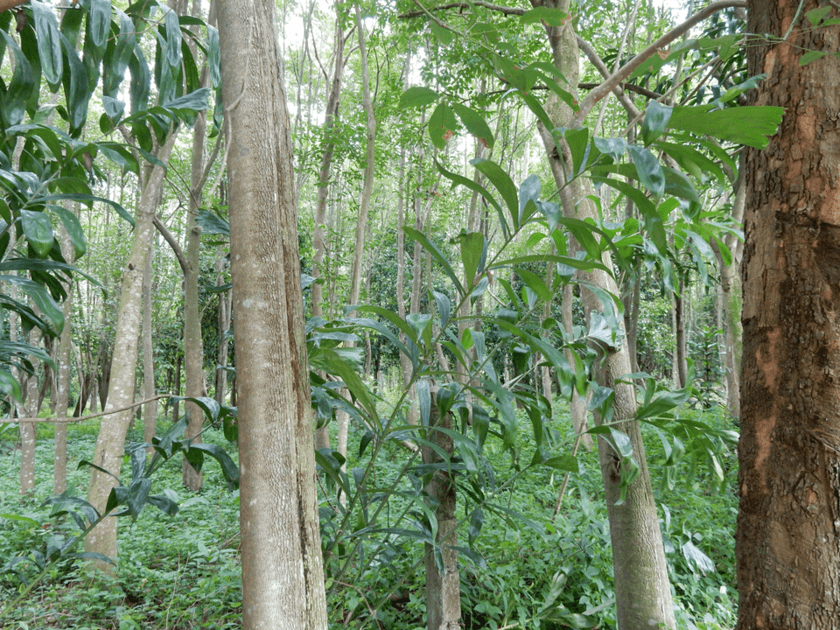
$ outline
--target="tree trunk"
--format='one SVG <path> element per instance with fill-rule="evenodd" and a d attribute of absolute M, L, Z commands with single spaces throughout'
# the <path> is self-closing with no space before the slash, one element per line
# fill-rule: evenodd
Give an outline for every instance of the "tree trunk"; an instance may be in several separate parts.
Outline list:
<path fill-rule="evenodd" d="M 677 388 L 682 388 L 686 386 L 687 376 L 687 354 L 686 311 L 687 301 L 686 286 L 684 280 L 680 280 L 678 286 L 678 291 L 674 295 L 675 311 L 674 309 L 675 329 L 675 384 Z"/>
<path fill-rule="evenodd" d="M 134 401 L 135 378 L 141 317 L 143 271 L 152 239 L 153 227 L 152 221 L 160 198 L 165 166 L 155 165 L 145 183 L 138 207 L 131 254 L 122 276 L 119 307 L 105 411 L 126 407 Z M 124 444 L 128 427 L 134 412 L 129 410 L 103 416 L 93 459 L 93 463 L 116 476 L 120 475 Z M 116 560 L 117 552 L 117 525 L 115 517 L 101 522 L 85 539 L 85 551 L 102 554 Z M 105 510 L 107 499 L 117 481 L 110 475 L 93 468 L 87 499 L 101 514 Z M 157 151 L 157 158 L 163 163 L 167 162 L 178 133 L 177 128 Z"/>
<path fill-rule="evenodd" d="M 443 571 L 439 568 L 435 551 L 430 543 L 425 544 L 426 603 L 427 617 L 427 630 L 456 630 L 461 628 L 460 582 L 458 562 L 457 541 L 456 497 L 454 480 L 446 470 L 441 469 L 435 472 L 426 487 L 429 496 L 438 503 L 435 512 L 438 525 L 437 541 L 442 559 Z M 427 439 L 450 457 L 454 454 L 453 439 L 442 432 L 428 430 Z M 453 426 L 451 414 L 440 415 L 437 405 L 433 400 L 429 421 L 429 425 L 451 430 Z M 429 446 L 423 446 L 422 453 L 424 464 L 429 465 L 443 461 L 437 452 Z"/>
<path fill-rule="evenodd" d="M 281 630 L 326 630 L 327 619 L 315 480 L 314 444 L 304 326 L 289 119 L 279 71 L 274 2 L 263 0 L 226 0 L 218 8 L 224 103 L 230 127 L 228 166 L 230 185 L 231 266 L 237 375 L 240 468 L 241 472 L 240 503 L 243 627 L 247 630 L 266 628 Z"/>
<path fill-rule="evenodd" d="M 203 344 L 201 326 L 201 310 L 199 302 L 198 282 L 200 273 L 201 228 L 197 225 L 197 215 L 201 208 L 202 198 L 202 188 L 205 182 L 203 175 L 205 164 L 204 151 L 206 123 L 206 112 L 200 111 L 197 116 L 193 131 L 193 140 L 186 254 L 184 313 L 184 347 L 186 386 L 186 396 L 199 398 L 205 395 L 206 389 L 203 368 Z M 204 420 L 204 413 L 195 403 L 187 402 L 188 425 L 183 436 L 188 439 L 200 436 Z M 185 487 L 195 492 L 201 489 L 203 478 L 202 473 L 195 470 L 184 456 L 182 463 L 182 480 Z M 202 85 L 206 84 L 206 65 L 202 72 Z"/>
<path fill-rule="evenodd" d="M 152 258 L 154 247 L 150 247 L 145 261 L 143 281 L 143 316 L 142 329 L 143 351 L 143 382 L 144 390 L 143 395 L 145 399 L 153 398 L 156 392 L 153 350 L 152 327 Z M 144 442 L 151 444 L 153 438 L 156 434 L 156 421 L 158 405 L 158 400 L 145 403 L 143 411 Z M 147 452 L 152 454 L 152 448 L 148 447 Z"/>
<path fill-rule="evenodd" d="M 751 0 L 748 4 L 748 32 L 770 34 L 747 47 L 749 74 L 766 74 L 751 104 L 781 106 L 787 110 L 779 130 L 763 151 L 746 150 L 745 245 L 743 267 L 743 350 L 739 492 L 740 502 L 736 540 L 737 571 L 740 596 L 738 630 L 814 630 L 837 628 L 840 611 L 837 585 L 840 580 L 840 372 L 840 332 L 838 304 L 840 289 L 840 128 L 836 122 L 840 106 L 840 60 L 830 55 L 800 67 L 800 61 L 808 51 L 836 51 L 840 46 L 840 25 L 814 27 L 802 17 L 819 6 L 819 2 L 785 3 Z"/>
<path fill-rule="evenodd" d="M 636 408 L 635 392 L 631 385 L 616 382 L 632 370 L 627 345 L 623 344 L 606 355 L 596 374 L 599 384 L 615 390 L 614 421 L 621 423 L 616 426 L 629 437 L 640 469 L 638 477 L 628 488 L 625 501 L 620 505 L 615 504 L 620 495 L 621 466 L 619 458 L 603 438 L 599 438 L 599 452 L 611 534 L 618 627 L 623 630 L 652 627 L 661 624 L 669 628 L 675 628 L 675 619 L 660 529 L 638 421 L 634 419 Z M 572 172 L 568 147 L 556 146 L 552 137 L 542 126 L 540 130 L 549 158 L 549 162 L 561 195 L 564 212 L 579 219 L 599 220 L 597 209 L 587 197 L 593 193 L 590 181 L 579 179 L 564 188 L 566 172 Z M 573 25 L 571 21 L 564 26 L 547 28 L 555 65 L 572 86 L 577 84 L 579 56 Z M 556 126 L 571 126 L 573 120 L 571 111 L 551 95 L 546 108 Z M 614 295 L 619 294 L 615 279 L 604 271 L 594 271 L 586 278 L 592 284 Z M 587 311 L 602 308 L 598 299 L 588 290 L 584 288 L 584 300 Z M 543 5 L 569 12 L 569 0 L 548 0 Z M 604 252 L 603 260 L 607 269 L 613 268 L 609 252 Z M 560 159 L 569 160 L 565 172 Z"/>
<path fill-rule="evenodd" d="M 58 416 L 66 416 L 68 411 L 71 368 L 72 338 L 71 334 L 72 326 L 73 283 L 67 286 L 67 296 L 62 305 L 62 310 L 64 317 L 64 324 L 57 348 L 56 358 L 57 370 L 55 376 L 56 380 L 54 413 Z M 62 494 L 66 489 L 67 471 L 67 423 L 55 423 L 54 453 L 53 494 Z M 61 229 L 61 248 L 64 259 L 68 262 L 73 260 L 73 246 L 66 229 Z"/>
<path fill-rule="evenodd" d="M 228 362 L 229 348 L 229 340 L 227 335 L 231 325 L 230 301 L 232 292 L 219 293 L 218 314 L 219 341 L 217 355 L 217 365 L 215 383 L 215 399 L 221 405 L 226 404 L 227 381 L 227 372 L 226 367 Z M 226 264 L 224 252 L 219 248 L 216 264 L 216 287 L 220 286 L 226 283 L 224 272 Z"/>
<path fill-rule="evenodd" d="M 318 280 L 324 276 L 322 267 L 326 250 L 325 226 L 330 173 L 335 143 L 330 137 L 337 116 L 344 68 L 344 53 L 345 39 L 341 24 L 342 20 L 339 4 L 336 2 L 336 18 L 334 46 L 335 65 L 330 93 L 328 98 L 323 129 L 324 135 L 327 139 L 319 171 L 316 198 L 315 224 L 313 235 L 313 253 L 312 276 Z M 323 317 L 323 294 L 321 282 L 314 282 L 311 286 L 312 317 Z M 316 448 L 330 448 L 329 427 L 326 425 L 316 430 Z"/>

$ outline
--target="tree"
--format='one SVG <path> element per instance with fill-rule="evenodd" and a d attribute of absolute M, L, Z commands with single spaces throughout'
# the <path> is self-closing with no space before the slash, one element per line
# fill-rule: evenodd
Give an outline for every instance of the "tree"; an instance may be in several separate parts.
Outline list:
<path fill-rule="evenodd" d="M 220 3 L 218 13 L 225 111 L 230 125 L 228 168 L 230 183 L 231 268 L 237 374 L 241 496 L 240 512 L 244 627 L 323 630 L 328 626 L 315 485 L 314 449 L 296 221 L 296 205 L 289 120 L 280 76 L 274 2 L 263 0 L 237 0 Z"/>
<path fill-rule="evenodd" d="M 840 363 L 837 256 L 840 245 L 840 179 L 840 128 L 836 125 L 840 103 L 840 59 L 829 54 L 840 46 L 840 27 L 836 19 L 826 20 L 833 9 L 815 2 L 781 3 L 753 0 L 748 3 L 748 32 L 769 34 L 765 40 L 752 35 L 748 52 L 750 73 L 767 75 L 753 99 L 754 104 L 784 107 L 786 113 L 779 131 L 764 151 L 750 150 L 746 156 L 747 180 L 743 269 L 743 356 L 741 390 L 740 503 L 736 541 L 740 601 L 738 630 L 835 628 L 840 617 L 840 602 L 836 595 L 840 556 L 838 532 L 840 448 L 840 390 L 837 385 L 837 370 Z"/>

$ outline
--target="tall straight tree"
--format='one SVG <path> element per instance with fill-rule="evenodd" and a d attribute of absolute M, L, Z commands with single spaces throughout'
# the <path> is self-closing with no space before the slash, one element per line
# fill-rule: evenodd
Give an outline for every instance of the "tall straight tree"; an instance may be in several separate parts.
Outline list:
<path fill-rule="evenodd" d="M 243 621 L 244 629 L 326 630 L 327 618 L 316 495 L 313 431 L 304 326 L 290 129 L 284 90 L 281 82 L 274 2 L 269 0 L 227 0 L 219 4 L 218 15 L 225 113 L 230 129 L 228 158 L 233 305 L 237 374 L 240 466 L 241 470 L 240 503 Z"/>
<path fill-rule="evenodd" d="M 747 32 L 770 34 L 748 46 L 749 74 L 765 74 L 753 104 L 781 106 L 787 110 L 779 131 L 763 151 L 751 150 L 746 154 L 745 246 L 743 264 L 743 346 L 739 491 L 740 501 L 736 545 L 740 600 L 738 629 L 837 629 L 840 612 L 837 584 L 840 579 L 840 312 L 840 130 L 840 59 L 830 54 L 809 63 L 807 59 L 840 49 L 840 24 L 820 25 L 820 19 L 836 17 L 838 11 L 816 0 L 801 2 L 748 1 Z"/>

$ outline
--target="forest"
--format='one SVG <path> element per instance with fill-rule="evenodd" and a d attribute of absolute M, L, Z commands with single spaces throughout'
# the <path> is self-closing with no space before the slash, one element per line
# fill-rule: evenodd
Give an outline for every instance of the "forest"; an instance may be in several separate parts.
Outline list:
<path fill-rule="evenodd" d="M 662 4 L 659 0 L 463 0 L 192 0 L 0 0 L 0 628 L 379 630 L 732 629 L 834 629 L 840 612 L 840 291 L 840 7 L 832 0 L 724 0 Z"/>

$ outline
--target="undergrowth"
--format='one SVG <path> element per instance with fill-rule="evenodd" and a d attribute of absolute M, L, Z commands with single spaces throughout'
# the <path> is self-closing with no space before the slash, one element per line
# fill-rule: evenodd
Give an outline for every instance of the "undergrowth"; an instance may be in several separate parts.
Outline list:
<path fill-rule="evenodd" d="M 154 478 L 154 492 L 167 492 L 181 507 L 173 518 L 149 508 L 134 522 L 121 518 L 119 566 L 113 578 L 93 577 L 77 560 L 56 563 L 23 604 L 0 621 L 1 628 L 148 629 L 241 628 L 241 587 L 238 547 L 238 492 L 229 493 L 217 465 L 206 464 L 204 489 L 194 496 L 182 488 L 180 462 L 172 461 Z M 543 467 L 529 470 L 504 487 L 494 500 L 511 512 L 506 516 L 486 509 L 470 555 L 461 555 L 462 622 L 466 630 L 514 628 L 545 630 L 564 627 L 547 612 L 559 605 L 574 615 L 584 614 L 600 628 L 615 628 L 610 541 L 596 452 L 581 452 L 582 472 L 571 477 L 558 517 L 551 519 L 564 473 Z M 707 468 L 687 462 L 677 465 L 674 488 L 665 483 L 663 447 L 652 433 L 646 441 L 680 628 L 709 630 L 733 627 L 736 603 L 733 534 L 737 504 L 733 491 L 737 474 L 734 453 L 721 459 L 726 484 L 718 491 Z M 423 543 L 384 532 L 370 536 L 356 549 L 350 535 L 326 564 L 331 630 L 344 627 L 406 630 L 425 629 Z M 72 529 L 72 522 L 52 518 L 44 501 L 52 494 L 52 427 L 41 423 L 38 428 L 36 487 L 31 496 L 18 496 L 19 453 L 8 430 L 0 436 L 0 521 L 4 534 L 0 539 L 0 567 L 15 558 L 44 550 L 51 536 Z M 83 498 L 90 472 L 73 468 L 77 462 L 91 457 L 99 425 L 69 426 L 69 485 Z M 31 559 L 0 575 L 0 601 L 10 601 L 21 587 L 21 579 L 32 580 L 39 572 Z M 399 473 L 405 456 L 402 447 L 390 444 L 380 455 L 376 476 L 378 486 Z M 488 442 L 484 452 L 500 481 L 512 477 L 519 464 Z M 720 428 L 725 421 L 719 409 L 680 412 Z M 568 416 L 558 413 L 554 423 L 561 444 L 571 448 Z M 331 537 L 331 498 L 322 500 L 322 526 L 325 542 Z M 381 527 L 398 527 L 399 501 L 383 513 Z M 223 446 L 236 458 L 235 448 L 225 443 L 222 433 L 210 430 L 203 439 Z M 467 547 L 478 524 L 466 523 L 459 532 L 459 545 Z M 519 450 L 523 455 L 534 451 L 527 431 L 519 433 Z M 466 519 L 474 506 L 461 493 L 458 516 Z M 351 436 L 349 471 L 359 447 Z M 345 572 L 336 578 L 337 566 L 350 558 Z M 387 536 L 384 547 L 372 542 Z M 137 430 L 128 439 L 141 440 Z"/>

